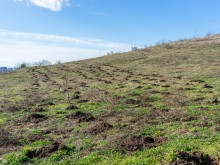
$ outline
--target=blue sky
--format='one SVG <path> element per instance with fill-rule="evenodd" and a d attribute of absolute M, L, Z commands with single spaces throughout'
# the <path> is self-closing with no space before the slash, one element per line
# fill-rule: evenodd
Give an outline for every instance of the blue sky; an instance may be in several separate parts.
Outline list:
<path fill-rule="evenodd" d="M 216 33 L 220 32 L 220 0 L 0 0 L 0 66 L 13 66 L 17 63 L 24 61 L 31 62 L 38 61 L 45 59 L 54 63 L 58 60 L 65 62 L 100 56 L 112 51 L 116 52 L 127 51 L 133 46 L 142 47 L 153 44 L 159 41 L 177 40 L 183 38 L 202 36 L 209 32 Z"/>

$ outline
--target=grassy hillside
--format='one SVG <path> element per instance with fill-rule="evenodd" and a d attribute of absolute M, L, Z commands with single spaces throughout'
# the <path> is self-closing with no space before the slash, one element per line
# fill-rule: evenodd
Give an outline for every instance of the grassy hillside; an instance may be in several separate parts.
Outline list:
<path fill-rule="evenodd" d="M 22 164 L 36 164 L 40 165 L 57 164 L 69 165 L 74 164 L 81 165 L 90 164 L 99 165 L 119 164 L 123 165 L 138 164 L 182 164 L 186 163 L 197 164 L 218 164 L 220 155 L 220 35 L 210 37 L 177 42 L 159 45 L 131 52 L 111 55 L 99 58 L 45 67 L 37 67 L 24 69 L 13 72 L 0 74 L 0 163 L 13 165 Z"/>

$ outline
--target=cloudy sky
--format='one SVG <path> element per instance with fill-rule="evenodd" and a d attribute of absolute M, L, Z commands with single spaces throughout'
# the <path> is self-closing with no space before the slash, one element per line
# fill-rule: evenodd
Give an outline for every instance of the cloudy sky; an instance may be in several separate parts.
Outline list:
<path fill-rule="evenodd" d="M 143 47 L 146 45 L 150 45 L 163 40 L 175 40 L 198 36 L 202 36 L 209 32 L 216 33 L 220 33 L 220 22 L 219 18 L 220 14 L 220 0 L 184 0 L 180 1 L 174 0 L 83 0 L 0 0 L 0 66 L 13 66 L 17 63 L 38 61 L 45 59 L 54 63 L 59 60 L 63 62 L 72 61 L 101 56 L 112 51 L 117 52 L 121 52 L 130 50 L 131 46 Z"/>

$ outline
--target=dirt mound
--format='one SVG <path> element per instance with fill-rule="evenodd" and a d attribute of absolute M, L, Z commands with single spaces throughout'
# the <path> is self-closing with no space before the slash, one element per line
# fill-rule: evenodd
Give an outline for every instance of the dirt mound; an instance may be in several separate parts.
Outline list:
<path fill-rule="evenodd" d="M 19 144 L 19 141 L 17 140 L 16 139 L 14 136 L 3 128 L 0 127 L 0 146 L 3 147 L 10 146 L 14 146 Z"/>
<path fill-rule="evenodd" d="M 101 122 L 92 127 L 87 130 L 86 132 L 92 134 L 92 135 L 96 135 L 106 131 L 113 128 L 113 126 L 106 122 Z"/>
<path fill-rule="evenodd" d="M 94 121 L 95 119 L 90 113 L 86 113 L 79 111 L 76 112 L 71 114 L 67 116 L 67 118 L 72 119 L 77 119 L 79 123 L 84 122 Z"/>
<path fill-rule="evenodd" d="M 35 157 L 41 158 L 46 157 L 55 152 L 59 150 L 63 150 L 67 148 L 66 146 L 58 142 L 54 142 L 54 143 L 48 146 L 40 148 L 41 149 L 27 151 L 26 154 L 26 156 L 30 158 L 31 159 Z"/>
<path fill-rule="evenodd" d="M 183 152 L 179 152 L 178 155 L 178 160 L 175 160 L 177 161 L 171 163 L 170 165 L 216 165 L 218 164 L 215 159 L 212 158 L 208 155 L 202 154 L 204 153 L 196 152 L 189 152 L 191 153 Z"/>
<path fill-rule="evenodd" d="M 165 139 L 161 138 L 146 137 L 138 136 L 133 136 L 125 139 L 121 139 L 119 143 L 117 144 L 117 148 L 121 151 L 125 153 L 130 152 L 138 151 L 143 149 L 144 148 L 151 148 L 159 146 L 163 143 L 164 143 Z"/>
<path fill-rule="evenodd" d="M 40 114 L 34 114 L 36 113 L 32 114 L 31 114 L 27 116 L 27 121 L 28 121 L 36 123 L 46 120 L 48 118 L 44 115 Z"/>

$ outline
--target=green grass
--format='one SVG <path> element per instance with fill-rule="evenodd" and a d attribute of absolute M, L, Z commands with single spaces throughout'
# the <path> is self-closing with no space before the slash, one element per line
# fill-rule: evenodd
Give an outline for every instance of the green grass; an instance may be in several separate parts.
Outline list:
<path fill-rule="evenodd" d="M 18 165 L 23 164 L 52 165 L 56 164 L 65 165 L 110 165 L 144 165 L 167 164 L 176 160 L 180 151 L 190 152 L 195 151 L 209 154 L 213 159 L 219 157 L 220 143 L 219 123 L 220 111 L 220 103 L 214 104 L 214 98 L 220 100 L 219 60 L 219 40 L 211 43 L 193 41 L 171 43 L 167 45 L 159 45 L 131 52 L 118 54 L 87 60 L 45 67 L 26 68 L 15 72 L 1 73 L 0 80 L 0 126 L 10 133 L 10 138 L 15 138 L 22 144 L 11 146 L 6 146 L 0 150 L 0 159 L 2 164 Z M 127 153 L 123 153 L 117 147 L 121 137 L 128 137 L 138 135 L 164 138 L 165 142 L 158 147 Z M 66 145 L 69 149 L 56 151 L 43 158 L 35 158 L 31 159 L 26 156 L 27 151 L 41 148 L 50 144 L 55 141 L 59 141 Z M 80 122 L 76 119 L 69 119 L 67 116 L 78 111 L 88 113 L 95 117 L 94 121 L 86 121 Z M 94 135 L 88 132 L 89 128 L 97 126 L 100 122 L 106 122 L 111 124 L 113 128 Z M 35 113 L 44 115 L 48 118 L 41 121 L 28 121 L 27 116 Z M 29 135 L 42 135 L 42 140 L 30 141 Z M 18 107 L 18 111 L 9 111 L 8 107 L 12 105 Z M 68 89 L 60 91 L 60 87 L 64 88 L 64 82 L 68 81 Z M 72 110 L 66 110 L 70 104 L 79 108 Z M 46 111 L 40 112 L 35 112 L 40 106 Z M 210 85 L 214 88 L 204 88 L 205 84 Z M 68 80 L 64 79 L 65 74 L 68 74 Z M 17 150 L 12 150 L 13 146 Z M 194 80 L 202 80 L 201 82 Z"/>

